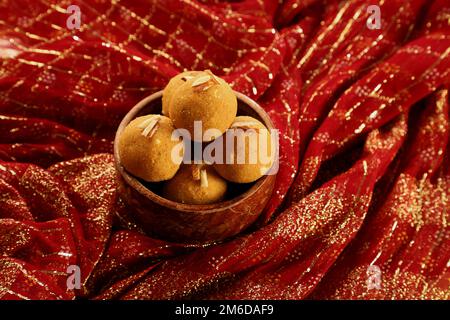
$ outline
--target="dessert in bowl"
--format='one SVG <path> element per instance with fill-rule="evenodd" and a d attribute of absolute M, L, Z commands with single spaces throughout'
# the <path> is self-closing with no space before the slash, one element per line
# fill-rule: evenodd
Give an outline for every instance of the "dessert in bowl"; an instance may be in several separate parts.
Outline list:
<path fill-rule="evenodd" d="M 274 132 L 275 129 L 268 115 L 256 102 L 244 95 L 222 87 L 225 82 L 211 74 L 209 83 L 205 85 L 205 72 L 198 72 L 182 82 L 178 81 L 184 88 L 172 88 L 170 93 L 174 97 L 163 97 L 163 91 L 155 93 L 137 103 L 128 113 L 119 125 L 114 142 L 114 155 L 121 198 L 132 210 L 136 221 L 147 234 L 168 241 L 187 243 L 206 243 L 225 239 L 234 236 L 247 228 L 256 220 L 263 210 L 272 193 L 277 173 L 272 169 L 277 165 L 277 153 L 269 163 L 237 164 L 235 156 L 231 165 L 210 163 L 204 159 L 199 160 L 191 149 L 197 149 L 202 152 L 218 143 L 222 146 L 226 144 L 226 134 L 238 127 L 242 127 L 246 130 L 254 127 L 257 132 Z M 189 125 L 192 120 L 201 118 L 205 112 L 185 110 L 191 105 L 192 109 L 198 106 L 196 94 L 201 95 L 211 90 L 208 103 L 200 104 L 202 109 L 220 102 L 219 112 L 206 111 L 206 118 L 201 123 L 205 132 L 214 127 L 214 134 L 200 136 L 193 132 L 194 126 Z M 190 139 L 180 139 L 181 149 L 176 139 L 168 139 L 169 131 L 182 128 L 190 135 Z M 178 159 L 171 162 L 168 158 L 169 153 L 179 155 Z M 236 97 L 235 106 L 230 96 L 230 91 Z M 268 142 L 271 156 L 275 147 Z M 201 88 L 196 90 L 195 83 L 200 83 Z M 250 155 L 244 153 L 244 163 Z M 228 155 L 224 149 L 223 159 Z M 177 92 L 184 95 L 176 97 Z M 217 88 L 208 88 L 208 84 Z M 223 104 L 223 99 L 229 99 Z M 213 101 L 218 97 L 220 101 Z"/>

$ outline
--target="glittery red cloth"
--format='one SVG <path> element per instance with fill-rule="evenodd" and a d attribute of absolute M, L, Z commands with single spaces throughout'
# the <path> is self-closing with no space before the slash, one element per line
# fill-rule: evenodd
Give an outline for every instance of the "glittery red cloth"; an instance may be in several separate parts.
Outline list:
<path fill-rule="evenodd" d="M 230 298 L 401 299 L 448 299 L 450 295 L 450 167 L 448 87 L 450 82 L 450 4 L 448 0 L 331 1 L 309 0 L 248 0 L 228 2 L 217 0 L 98 0 L 94 1 L 8 0 L 0 2 L 0 271 L 0 299 L 72 299 L 79 297 L 102 299 Z M 228 241 L 203 248 L 170 243 L 145 236 L 133 222 L 133 209 L 122 205 L 117 194 L 111 141 L 120 120 L 137 101 L 162 88 L 171 77 L 183 69 L 209 69 L 227 79 L 234 88 L 260 101 L 281 131 L 281 165 L 274 194 L 258 223 L 242 235 Z M 77 4 L 81 10 L 81 30 L 69 30 L 66 25 L 68 5 Z M 79 265 L 81 272 L 81 290 L 67 288 L 68 266 Z M 368 5 L 380 5 L 381 29 L 367 28 Z"/>

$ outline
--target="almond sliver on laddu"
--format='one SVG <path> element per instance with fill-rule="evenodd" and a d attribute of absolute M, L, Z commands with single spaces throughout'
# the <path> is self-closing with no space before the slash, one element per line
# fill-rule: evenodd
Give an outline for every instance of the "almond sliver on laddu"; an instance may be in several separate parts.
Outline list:
<path fill-rule="evenodd" d="M 192 87 L 197 87 L 206 83 L 211 80 L 211 76 L 207 75 L 206 76 L 202 76 L 197 79 L 192 83 Z"/>
<path fill-rule="evenodd" d="M 158 122 L 160 121 L 160 117 L 153 117 L 146 127 L 145 128 L 142 133 L 143 136 L 148 137 L 152 137 L 156 131 Z"/>

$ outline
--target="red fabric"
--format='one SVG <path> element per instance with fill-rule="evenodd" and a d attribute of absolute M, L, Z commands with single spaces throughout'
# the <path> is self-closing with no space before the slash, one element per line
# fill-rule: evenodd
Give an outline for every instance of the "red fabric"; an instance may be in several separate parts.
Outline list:
<path fill-rule="evenodd" d="M 313 299 L 448 299 L 450 294 L 450 216 L 449 121 L 450 49 L 449 2 L 445 0 L 378 1 L 264 0 L 223 1 L 191 0 L 71 1 L 82 9 L 81 30 L 66 29 L 66 2 L 49 0 L 16 0 L 0 2 L 0 255 L 0 299 L 111 299 L 219 298 Z M 164 87 L 169 78 L 184 69 L 209 69 L 228 80 L 235 89 L 257 100 L 266 109 L 281 132 L 280 169 L 272 198 L 255 226 L 231 240 L 204 248 L 171 243 L 147 237 L 133 221 L 133 209 L 125 206 L 117 193 L 111 141 L 120 120 L 138 100 Z M 368 5 L 380 5 L 382 21 L 380 30 L 371 30 L 366 26 Z M 67 269 L 71 264 L 80 266 L 82 289 L 73 291 L 67 287 Z M 380 268 L 380 288 L 368 287 L 369 266 Z"/>

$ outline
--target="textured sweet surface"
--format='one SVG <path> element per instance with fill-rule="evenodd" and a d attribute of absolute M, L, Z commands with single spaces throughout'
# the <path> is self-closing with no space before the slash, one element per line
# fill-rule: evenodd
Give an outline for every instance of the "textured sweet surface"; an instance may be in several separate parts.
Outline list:
<path fill-rule="evenodd" d="M 182 72 L 170 79 L 168 83 L 165 87 L 163 92 L 162 101 L 162 114 L 166 116 L 169 116 L 169 110 L 170 102 L 174 94 L 178 88 L 182 85 L 189 79 L 201 72 L 198 71 L 185 71 L 187 72 Z"/>
<path fill-rule="evenodd" d="M 65 26 L 67 1 L 45 0 L 8 0 L 0 2 L 0 273 L 0 298 L 5 299 L 72 299 L 76 297 L 102 298 L 210 298 L 449 299 L 449 231 L 450 167 L 448 90 L 450 63 L 449 0 L 329 1 L 288 1 L 252 0 L 229 2 L 183 0 L 127 1 L 69 1 L 81 7 L 82 30 L 68 30 Z M 112 153 L 112 138 L 121 119 L 136 102 L 165 86 L 170 78 L 184 70 L 210 70 L 226 79 L 233 88 L 257 100 L 268 111 L 280 132 L 280 168 L 274 191 L 258 227 L 235 239 L 205 247 L 186 246 L 146 236 L 130 216 L 136 215 L 119 200 Z M 380 4 L 383 28 L 376 30 L 366 29 L 367 5 Z M 82 271 L 82 291 L 67 290 L 67 265 L 79 265 Z M 369 289 L 367 284 L 370 265 L 376 265 L 382 273 L 380 289 Z M 285 199 L 290 187 L 293 195 Z"/>
<path fill-rule="evenodd" d="M 149 182 L 158 182 L 168 180 L 174 177 L 180 166 L 183 155 L 183 148 L 176 148 L 181 142 L 172 139 L 172 134 L 175 129 L 170 119 L 164 116 L 158 115 L 146 115 L 132 120 L 124 129 L 119 138 L 119 151 L 120 161 L 124 168 L 135 176 Z M 174 158 L 172 152 L 179 149 L 179 158 Z"/>
<path fill-rule="evenodd" d="M 213 140 L 213 137 L 207 139 L 203 134 L 208 130 L 217 130 L 219 135 L 225 132 L 230 126 L 236 116 L 237 110 L 237 99 L 233 91 L 227 83 L 223 81 L 215 80 L 214 75 L 201 73 L 200 75 L 188 80 L 177 89 L 174 93 L 169 106 L 169 115 L 176 127 L 185 129 L 189 131 L 193 140 L 200 141 L 208 141 Z M 199 138 L 195 132 L 195 121 L 198 121 L 200 125 L 198 130 Z"/>
<path fill-rule="evenodd" d="M 220 163 L 214 164 L 214 167 L 219 174 L 227 180 L 238 183 L 248 183 L 253 182 L 265 175 L 272 166 L 275 155 L 270 132 L 262 123 L 253 117 L 243 116 L 236 117 L 231 126 L 226 133 L 215 141 L 213 143 L 221 144 L 223 148 L 223 157 Z"/>
<path fill-rule="evenodd" d="M 225 180 L 219 176 L 211 166 L 183 165 L 173 179 L 165 183 L 163 190 L 163 195 L 164 197 L 177 202 L 191 204 L 208 204 L 218 202 L 224 198 L 227 188 L 227 184 Z"/>

